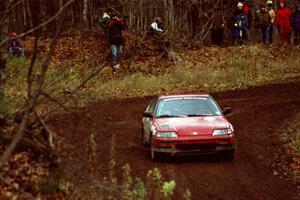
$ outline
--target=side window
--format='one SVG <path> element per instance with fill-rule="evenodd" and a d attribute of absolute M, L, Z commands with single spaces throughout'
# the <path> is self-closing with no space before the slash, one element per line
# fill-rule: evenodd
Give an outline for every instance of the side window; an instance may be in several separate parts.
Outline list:
<path fill-rule="evenodd" d="M 153 113 L 154 112 L 157 100 L 155 99 L 153 99 L 150 103 L 148 107 L 147 108 L 147 112 L 152 112 Z"/>

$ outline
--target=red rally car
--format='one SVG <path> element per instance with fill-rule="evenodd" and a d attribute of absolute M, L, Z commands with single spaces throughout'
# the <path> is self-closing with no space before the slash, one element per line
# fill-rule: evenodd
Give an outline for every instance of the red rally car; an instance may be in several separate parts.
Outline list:
<path fill-rule="evenodd" d="M 225 108 L 221 110 L 217 103 L 210 95 L 203 93 L 192 93 L 190 94 L 181 94 L 163 95 L 153 99 L 148 106 L 146 110 L 143 114 L 143 123 L 142 140 L 145 145 L 150 146 L 151 158 L 155 159 L 159 153 L 163 153 L 171 155 L 184 155 L 203 154 L 220 153 L 225 156 L 226 159 L 234 159 L 235 141 L 235 136 L 233 127 L 230 122 L 226 119 L 225 115 L 231 113 L 231 108 Z"/>

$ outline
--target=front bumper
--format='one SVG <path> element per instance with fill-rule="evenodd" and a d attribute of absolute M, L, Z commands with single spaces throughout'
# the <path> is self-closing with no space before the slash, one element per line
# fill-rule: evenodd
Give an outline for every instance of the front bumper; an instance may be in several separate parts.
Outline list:
<path fill-rule="evenodd" d="M 235 150 L 235 142 L 234 138 L 229 138 L 231 139 L 213 140 L 208 140 L 186 141 L 169 141 L 157 140 L 154 142 L 153 149 L 155 152 L 164 153 L 176 156 L 177 155 L 191 155 L 212 154 L 216 154 L 218 153 L 231 151 Z"/>

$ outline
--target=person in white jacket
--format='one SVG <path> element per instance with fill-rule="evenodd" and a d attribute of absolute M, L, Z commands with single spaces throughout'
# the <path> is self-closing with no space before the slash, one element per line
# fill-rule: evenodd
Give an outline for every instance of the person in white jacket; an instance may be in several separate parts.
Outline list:
<path fill-rule="evenodd" d="M 148 35 L 151 36 L 158 35 L 162 33 L 163 31 L 161 27 L 162 27 L 162 19 L 159 17 L 157 17 L 154 22 L 152 22 L 148 31 Z"/>

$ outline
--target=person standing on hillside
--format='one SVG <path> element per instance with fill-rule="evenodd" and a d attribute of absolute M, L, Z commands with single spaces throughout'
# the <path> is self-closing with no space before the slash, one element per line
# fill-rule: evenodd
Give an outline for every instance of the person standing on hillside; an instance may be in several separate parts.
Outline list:
<path fill-rule="evenodd" d="M 123 30 L 125 29 L 126 23 L 124 19 L 119 18 L 116 14 L 112 14 L 112 16 L 108 23 L 107 27 L 109 36 L 109 42 L 112 54 L 112 63 L 113 69 L 120 69 L 120 65 L 118 62 L 120 58 L 122 53 L 122 49 L 124 42 Z"/>
<path fill-rule="evenodd" d="M 163 33 L 162 24 L 162 19 L 159 17 L 157 17 L 151 24 L 148 30 L 147 35 L 150 36 L 158 36 L 162 34 Z"/>
<path fill-rule="evenodd" d="M 243 45 L 245 42 L 245 34 L 249 33 L 248 32 L 248 21 L 246 16 L 243 10 L 243 4 L 242 2 L 238 2 L 236 11 L 233 13 L 232 22 L 231 27 L 232 25 L 232 45 L 235 45 L 238 40 L 238 44 Z"/>
<path fill-rule="evenodd" d="M 268 0 L 266 3 L 267 5 L 267 9 L 270 16 L 270 20 L 269 35 L 269 44 L 272 44 L 273 42 L 273 38 L 274 26 L 276 14 L 275 15 L 275 10 L 273 8 L 273 4 L 272 0 Z"/>
<path fill-rule="evenodd" d="M 110 14 L 112 12 L 111 10 L 107 10 L 107 11 L 103 13 L 103 14 L 100 18 L 98 24 L 99 22 L 99 24 L 104 30 L 105 31 L 106 31 L 109 20 L 111 19 Z"/>
<path fill-rule="evenodd" d="M 296 9 L 294 14 L 293 15 L 292 20 L 293 24 L 294 36 L 294 44 L 296 45 L 300 45 L 300 3 L 299 3 L 296 5 Z"/>
<path fill-rule="evenodd" d="M 212 44 L 216 45 L 220 45 L 219 46 L 223 44 L 224 32 L 225 23 L 225 19 L 222 11 L 220 7 L 216 7 L 214 10 L 214 12 L 212 18 L 212 23 L 211 34 Z"/>
<path fill-rule="evenodd" d="M 290 9 L 290 8 L 287 7 L 287 4 L 285 0 L 279 0 L 278 4 L 279 2 L 278 8 L 276 11 L 276 20 L 275 20 L 278 30 L 281 44 L 285 45 L 290 43 L 291 33 L 291 19 L 292 13 Z"/>
<path fill-rule="evenodd" d="M 255 25 L 258 30 L 259 31 L 261 35 L 261 39 L 263 44 L 269 44 L 269 28 L 271 23 L 271 19 L 269 13 L 266 8 L 266 5 L 261 3 L 260 8 L 257 12 L 256 10 L 255 23 Z"/>
<path fill-rule="evenodd" d="M 12 55 L 23 56 L 25 55 L 24 50 L 21 45 L 21 41 L 20 40 L 17 36 L 17 33 L 16 32 L 12 32 L 10 35 L 8 42 L 8 48 L 7 46 L 8 52 L 8 53 Z"/>

